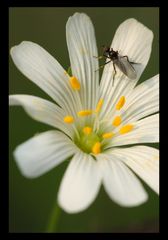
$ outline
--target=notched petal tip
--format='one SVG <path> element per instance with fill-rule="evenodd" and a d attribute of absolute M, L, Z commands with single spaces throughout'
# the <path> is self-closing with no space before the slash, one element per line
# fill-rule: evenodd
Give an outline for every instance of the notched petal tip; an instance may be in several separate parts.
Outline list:
<path fill-rule="evenodd" d="M 21 62 L 20 56 L 23 50 L 24 52 L 27 46 L 28 48 L 36 46 L 39 47 L 39 45 L 33 42 L 29 41 L 22 41 L 22 42 L 17 45 L 16 45 L 12 47 L 11 46 L 10 52 L 10 56 L 11 54 L 12 59 L 16 65 L 16 66 L 20 66 Z"/>
<path fill-rule="evenodd" d="M 135 25 L 141 25 L 139 26 L 143 27 L 147 29 L 153 34 L 152 30 L 151 30 L 141 22 L 134 18 L 129 18 L 127 19 L 120 24 L 119 27 L 123 25 L 128 25 L 129 26 L 134 24 Z"/>
<path fill-rule="evenodd" d="M 66 135 L 58 131 L 54 130 L 51 130 L 46 132 L 40 133 L 34 136 L 18 146 L 16 148 L 14 151 L 14 157 L 15 161 L 23 176 L 30 178 L 35 178 L 40 176 L 46 173 L 60 164 L 67 159 L 73 156 L 76 152 L 76 148 Z"/>
<path fill-rule="evenodd" d="M 11 47 L 10 52 L 11 57 L 12 56 L 15 48 L 17 46 L 12 46 L 14 47 Z"/>
<path fill-rule="evenodd" d="M 15 105 L 15 100 L 14 100 L 12 95 L 10 95 L 9 98 L 9 106 Z"/>
<path fill-rule="evenodd" d="M 83 211 L 89 207 L 95 199 L 99 191 L 101 183 L 101 177 L 100 172 L 97 165 L 91 156 L 88 155 L 81 152 L 77 153 L 79 154 L 76 154 L 69 164 L 68 168 L 67 169 L 61 182 L 61 183 L 58 194 L 58 203 L 61 208 L 68 213 L 77 213 Z"/>
<path fill-rule="evenodd" d="M 90 17 L 86 14 L 82 12 L 77 12 L 75 13 L 70 17 L 74 18 L 78 18 L 83 17 L 88 18 Z"/>
<path fill-rule="evenodd" d="M 31 178 L 30 179 L 38 177 L 39 176 L 34 176 L 30 170 L 29 172 L 29 168 L 25 167 L 25 164 L 23 160 L 24 159 L 24 155 L 20 154 L 21 151 L 20 150 L 22 145 L 20 145 L 16 147 L 13 153 L 14 159 L 16 163 L 16 164 L 20 171 L 23 176 L 27 178 Z"/>
<path fill-rule="evenodd" d="M 19 43 L 20 44 L 14 45 L 13 48 L 12 46 L 10 50 L 11 56 L 17 48 L 25 44 L 26 42 L 27 44 L 27 41 L 23 41 Z"/>
<path fill-rule="evenodd" d="M 91 21 L 90 17 L 86 14 L 84 13 L 77 12 L 75 13 L 71 16 L 69 17 L 67 23 L 66 24 L 66 28 L 71 24 L 73 24 L 73 21 L 84 21 L 82 22 L 87 21 L 91 22 Z"/>

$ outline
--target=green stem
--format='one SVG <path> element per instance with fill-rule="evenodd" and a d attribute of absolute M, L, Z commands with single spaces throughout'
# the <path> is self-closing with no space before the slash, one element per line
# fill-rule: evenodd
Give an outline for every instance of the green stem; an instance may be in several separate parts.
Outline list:
<path fill-rule="evenodd" d="M 56 202 L 55 204 L 50 215 L 46 231 L 48 233 L 52 233 L 57 232 L 58 224 L 61 212 L 61 209 L 57 204 Z"/>

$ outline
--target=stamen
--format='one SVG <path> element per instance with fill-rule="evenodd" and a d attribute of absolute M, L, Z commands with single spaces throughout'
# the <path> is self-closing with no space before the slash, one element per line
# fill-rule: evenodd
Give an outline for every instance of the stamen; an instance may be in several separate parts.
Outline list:
<path fill-rule="evenodd" d="M 71 84 L 72 89 L 76 90 L 80 90 L 80 83 L 76 77 L 74 76 L 73 76 L 69 78 L 70 86 Z"/>
<path fill-rule="evenodd" d="M 97 154 L 101 152 L 101 143 L 100 142 L 96 142 L 93 146 L 92 149 L 92 153 Z"/>
<path fill-rule="evenodd" d="M 88 135 L 92 132 L 92 128 L 87 126 L 88 127 L 84 127 L 83 129 L 83 133 L 86 135 Z"/>
<path fill-rule="evenodd" d="M 64 122 L 70 124 L 74 122 L 74 118 L 72 116 L 68 115 L 64 117 Z"/>
<path fill-rule="evenodd" d="M 120 129 L 119 133 L 120 131 L 120 134 L 124 134 L 130 132 L 133 128 L 134 126 L 132 124 L 128 124 L 124 126 Z"/>
<path fill-rule="evenodd" d="M 92 114 L 92 110 L 84 110 L 80 111 L 76 114 L 79 114 L 77 115 L 82 117 L 87 116 Z"/>
<path fill-rule="evenodd" d="M 102 136 L 102 138 L 107 139 L 111 138 L 115 135 L 114 134 L 113 132 L 106 132 L 108 133 L 104 133 Z"/>
<path fill-rule="evenodd" d="M 100 99 L 96 107 L 96 108 L 95 112 L 98 113 L 99 113 L 103 104 L 103 99 Z"/>
<path fill-rule="evenodd" d="M 124 105 L 126 100 L 125 101 L 125 96 L 122 96 L 116 105 L 116 110 L 120 110 Z"/>
<path fill-rule="evenodd" d="M 120 116 L 116 116 L 113 121 L 112 124 L 112 125 L 117 127 L 118 126 L 121 124 L 122 120 Z"/>
<path fill-rule="evenodd" d="M 97 104 L 95 111 L 94 111 L 96 114 L 94 123 L 94 127 L 93 128 L 95 132 L 96 130 L 96 133 L 99 129 L 99 122 L 98 115 L 102 107 L 103 103 L 103 99 L 100 99 L 98 103 Z"/>

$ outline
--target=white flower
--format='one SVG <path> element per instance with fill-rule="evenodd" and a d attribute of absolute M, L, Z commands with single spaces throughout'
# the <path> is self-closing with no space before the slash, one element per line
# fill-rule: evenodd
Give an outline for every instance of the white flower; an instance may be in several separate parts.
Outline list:
<path fill-rule="evenodd" d="M 123 22 L 117 30 L 111 46 L 115 50 L 119 50 L 121 55 L 128 55 L 129 59 L 140 64 L 135 65 L 137 76 L 136 80 L 129 80 L 119 69 L 115 78 L 114 86 L 112 86 L 112 78 L 113 72 L 112 63 L 107 64 L 104 69 L 101 81 L 99 86 L 99 77 L 98 60 L 92 56 L 98 56 L 94 30 L 90 18 L 84 14 L 76 13 L 68 20 L 66 27 L 66 35 L 72 73 L 71 77 L 53 57 L 37 44 L 25 41 L 11 49 L 11 55 L 14 62 L 20 71 L 49 95 L 58 105 L 38 97 L 27 95 L 10 95 L 10 105 L 21 105 L 30 116 L 35 119 L 58 129 L 45 132 L 33 137 L 16 148 L 14 155 L 19 168 L 24 176 L 31 178 L 38 177 L 56 166 L 68 158 L 72 158 L 62 180 L 58 195 L 58 203 L 67 213 L 75 213 L 85 209 L 95 200 L 102 182 L 109 196 L 119 205 L 129 207 L 144 203 L 147 199 L 147 194 L 140 181 L 134 174 L 131 169 L 150 186 L 155 192 L 159 193 L 159 150 L 146 146 L 132 146 L 124 148 L 119 146 L 125 145 L 158 142 L 159 138 L 159 115 L 155 114 L 159 109 L 159 75 L 155 76 L 135 87 L 148 62 L 151 52 L 153 33 L 146 27 L 134 19 L 129 19 Z"/>

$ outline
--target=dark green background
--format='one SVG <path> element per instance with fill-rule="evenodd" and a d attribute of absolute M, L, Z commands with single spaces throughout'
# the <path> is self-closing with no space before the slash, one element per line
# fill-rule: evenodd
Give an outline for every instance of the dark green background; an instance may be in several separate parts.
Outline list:
<path fill-rule="evenodd" d="M 109 45 L 119 24 L 127 18 L 133 17 L 142 22 L 153 31 L 154 35 L 153 49 L 149 63 L 140 81 L 143 81 L 153 76 L 159 72 L 159 8 L 141 8 L 136 8 L 9 8 L 9 48 L 25 40 L 33 41 L 44 47 L 50 53 L 60 62 L 66 70 L 69 66 L 69 60 L 66 43 L 65 32 L 65 27 L 68 17 L 76 12 L 85 12 L 90 16 L 93 22 L 95 29 L 98 47 L 101 52 L 100 46 L 104 44 Z M 10 151 L 9 168 L 9 232 L 44 232 L 48 217 L 55 201 L 59 185 L 67 165 L 67 162 L 65 162 L 48 173 L 34 180 L 30 180 L 23 177 L 20 173 L 14 161 L 12 153 L 16 146 L 28 139 L 37 133 L 51 129 L 50 127 L 33 120 L 19 107 L 11 107 L 9 113 L 9 137 L 10 143 L 9 147 Z M 141 206 L 132 208 L 123 208 L 112 202 L 102 188 L 95 202 L 84 212 L 77 214 L 69 215 L 62 211 L 58 227 L 58 232 L 111 232 L 158 231 L 159 199 L 157 195 L 146 186 L 145 186 L 149 194 L 149 201 Z M 50 99 L 45 93 L 32 83 L 17 70 L 9 55 L 9 94 L 30 94 Z"/>

